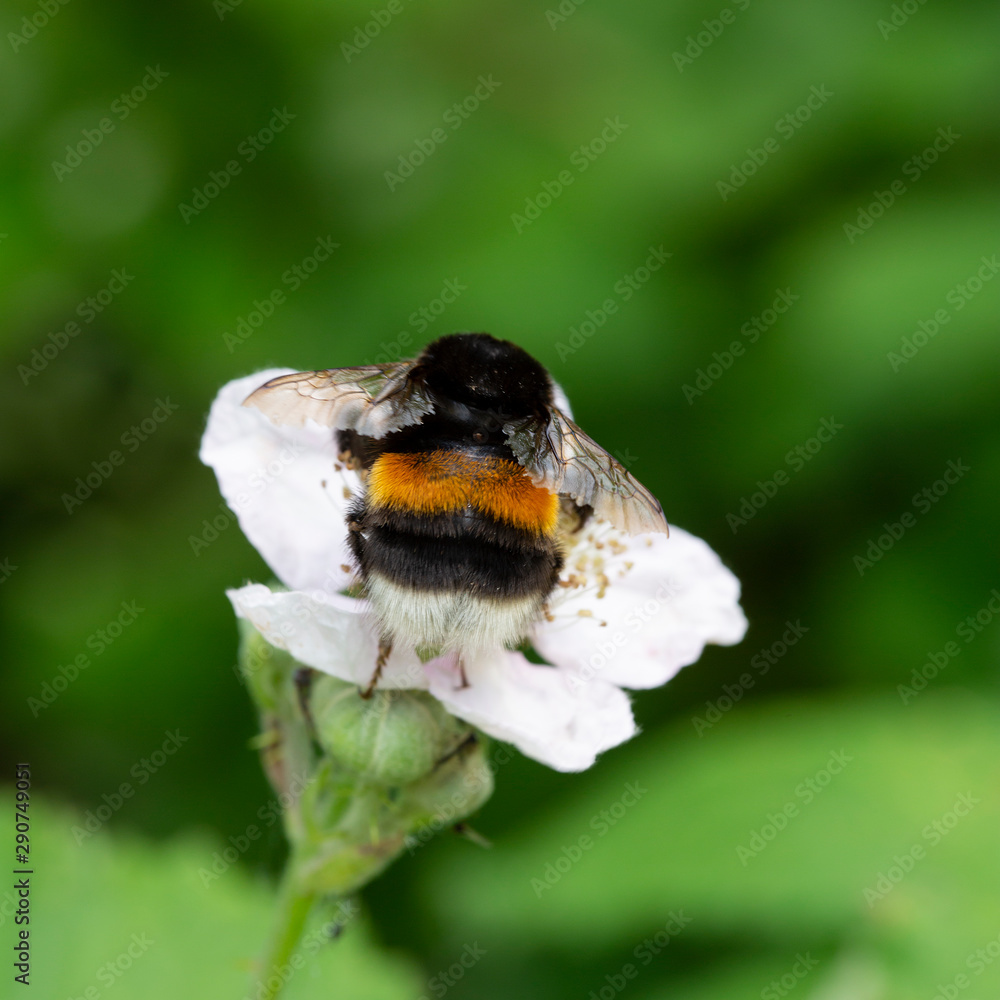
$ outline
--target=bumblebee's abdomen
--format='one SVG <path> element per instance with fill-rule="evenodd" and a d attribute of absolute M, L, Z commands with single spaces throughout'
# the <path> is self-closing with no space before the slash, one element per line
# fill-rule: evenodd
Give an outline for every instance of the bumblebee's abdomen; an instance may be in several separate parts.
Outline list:
<path fill-rule="evenodd" d="M 521 466 L 505 457 L 480 456 L 457 450 L 435 450 L 423 452 L 395 452 L 381 454 L 368 473 L 368 497 L 370 506 L 421 515 L 429 515 L 474 510 L 501 523 L 538 535 L 549 535 L 554 531 L 559 511 L 558 496 L 533 484 Z"/>
<path fill-rule="evenodd" d="M 468 649 L 516 643 L 523 638 L 557 580 L 562 561 L 554 536 L 560 501 L 555 495 L 534 486 L 521 467 L 508 459 L 458 451 L 382 453 L 368 472 L 366 498 L 355 506 L 350 515 L 355 524 L 351 543 L 384 638 L 416 646 Z"/>
<path fill-rule="evenodd" d="M 395 531 L 385 527 L 373 527 L 364 542 L 360 559 L 365 575 L 378 574 L 402 586 L 417 590 L 438 592 L 457 589 L 477 597 L 507 600 L 528 596 L 542 598 L 553 588 L 561 561 L 552 546 L 539 549 L 531 545 L 514 546 L 490 543 L 471 533 L 465 537 L 449 538 Z"/>

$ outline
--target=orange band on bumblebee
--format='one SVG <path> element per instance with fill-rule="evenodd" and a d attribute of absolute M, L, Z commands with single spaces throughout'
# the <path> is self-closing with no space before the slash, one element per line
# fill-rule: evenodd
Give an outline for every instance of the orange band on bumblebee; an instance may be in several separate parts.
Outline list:
<path fill-rule="evenodd" d="M 367 497 L 375 505 L 425 514 L 436 514 L 462 510 L 470 506 L 504 523 L 539 534 L 552 534 L 558 520 L 559 502 L 557 495 L 534 485 L 521 466 L 501 458 L 475 458 L 460 452 L 436 450 L 422 453 L 385 453 L 378 458 L 369 472 L 367 483 Z"/>

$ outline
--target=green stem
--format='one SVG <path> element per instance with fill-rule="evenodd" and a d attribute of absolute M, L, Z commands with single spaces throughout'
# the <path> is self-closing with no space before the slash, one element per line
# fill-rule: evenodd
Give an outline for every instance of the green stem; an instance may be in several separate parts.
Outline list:
<path fill-rule="evenodd" d="M 307 920 L 317 896 L 315 892 L 302 890 L 298 877 L 299 867 L 293 855 L 288 861 L 279 894 L 276 917 L 266 955 L 257 979 L 257 991 L 254 995 L 264 1000 L 272 1000 L 279 995 L 290 977 L 292 969 L 289 962 L 300 939 Z"/>

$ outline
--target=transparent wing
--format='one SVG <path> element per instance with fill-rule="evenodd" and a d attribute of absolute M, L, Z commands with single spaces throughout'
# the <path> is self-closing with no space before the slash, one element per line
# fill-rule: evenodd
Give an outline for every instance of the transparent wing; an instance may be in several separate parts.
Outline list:
<path fill-rule="evenodd" d="M 301 426 L 309 419 L 323 426 L 342 430 L 353 430 L 365 436 L 379 438 L 403 427 L 418 423 L 434 409 L 433 402 L 420 385 L 410 380 L 409 375 L 416 361 L 392 363 L 288 374 L 271 380 L 249 395 L 242 405 L 256 407 L 277 424 Z"/>
<path fill-rule="evenodd" d="M 665 517 L 658 500 L 617 461 L 559 410 L 552 406 L 550 422 L 543 426 L 533 419 L 506 424 L 504 430 L 511 450 L 536 483 L 554 492 L 571 497 L 578 504 L 591 506 L 596 516 L 633 535 L 651 532 L 668 533 Z"/>

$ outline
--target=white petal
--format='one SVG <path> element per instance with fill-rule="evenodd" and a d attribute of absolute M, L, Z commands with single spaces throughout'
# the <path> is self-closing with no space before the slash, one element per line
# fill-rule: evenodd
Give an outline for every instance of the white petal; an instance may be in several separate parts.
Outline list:
<path fill-rule="evenodd" d="M 301 663 L 366 688 L 374 674 L 377 652 L 376 636 L 364 617 L 368 607 L 363 601 L 318 590 L 307 593 L 300 591 L 274 592 L 262 584 L 250 584 L 239 589 L 226 591 L 238 616 L 249 620 L 271 645 L 286 650 Z M 382 688 L 427 688 L 428 681 L 422 665 L 413 650 L 394 650 L 383 670 L 378 686 Z"/>
<path fill-rule="evenodd" d="M 593 765 L 597 754 L 630 738 L 636 731 L 628 698 L 619 688 L 599 680 L 577 685 L 567 672 L 529 663 L 520 653 L 500 650 L 464 660 L 468 686 L 463 687 L 454 662 L 441 658 L 424 665 L 430 680 L 430 691 L 453 714 L 473 724 L 491 736 L 514 744 L 522 753 L 560 771 L 581 771 Z"/>
<path fill-rule="evenodd" d="M 361 488 L 356 474 L 338 466 L 333 431 L 310 423 L 301 428 L 273 425 L 260 411 L 240 405 L 248 394 L 269 379 L 290 370 L 272 369 L 230 382 L 220 392 L 212 405 L 199 457 L 215 471 L 223 497 L 236 514 L 242 530 L 282 582 L 294 589 L 324 589 L 333 593 L 349 585 L 354 576 L 345 523 L 345 513 L 349 496 Z"/>
<path fill-rule="evenodd" d="M 671 679 L 680 668 L 698 659 L 707 643 L 727 645 L 741 641 L 748 625 L 739 604 L 739 582 L 705 541 L 673 526 L 669 536 L 650 534 L 630 538 L 601 522 L 582 531 L 574 548 L 567 553 L 567 565 L 561 579 L 570 585 L 558 588 L 549 601 L 551 619 L 537 625 L 533 642 L 539 653 L 556 666 L 572 671 L 581 683 L 607 682 L 633 688 L 656 687 Z"/>

